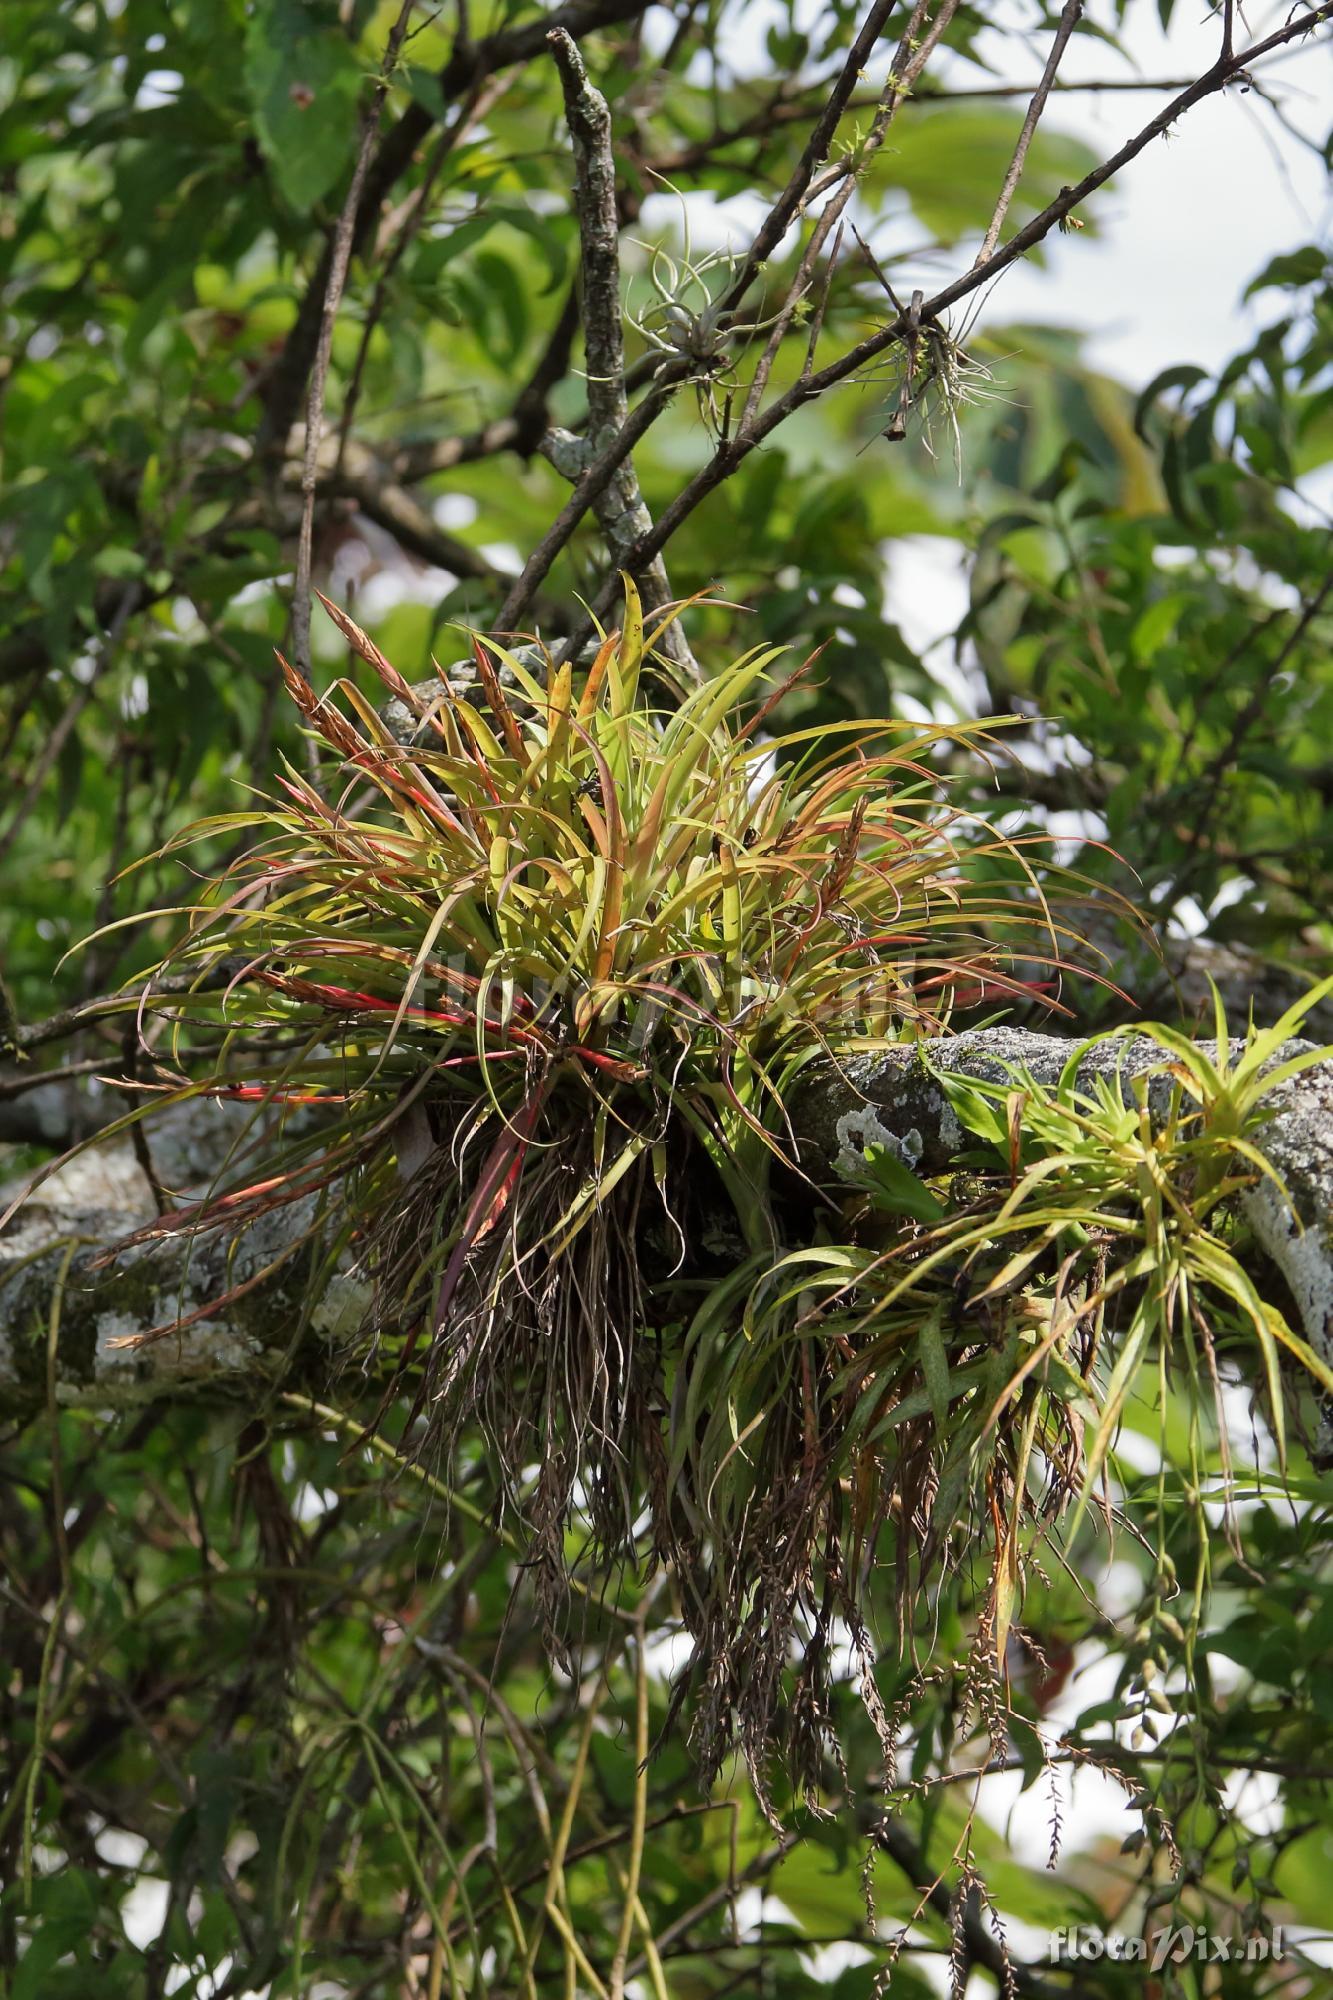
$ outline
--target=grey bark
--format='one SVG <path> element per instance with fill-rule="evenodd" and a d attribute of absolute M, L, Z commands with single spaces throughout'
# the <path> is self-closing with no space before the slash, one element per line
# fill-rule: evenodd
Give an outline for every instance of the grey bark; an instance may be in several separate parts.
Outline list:
<path fill-rule="evenodd" d="M 193 1240 L 183 1231 L 154 1246 L 133 1248 L 96 1270 L 97 1254 L 154 1215 L 153 1194 L 127 1141 L 115 1140 L 83 1153 L 38 1185 L 0 1237 L 0 1406 L 20 1415 L 46 1395 L 46 1341 L 60 1288 L 55 1385 L 61 1402 L 114 1407 L 162 1395 L 200 1392 L 255 1401 L 269 1383 L 327 1370 L 360 1322 L 365 1295 L 350 1274 L 336 1274 L 314 1300 L 304 1253 L 218 1316 L 202 1320 L 185 1332 L 134 1350 L 115 1343 L 235 1287 L 277 1256 L 311 1221 L 308 1206 L 279 1210 L 233 1244 L 224 1235 Z M 1268 1184 L 1245 1196 L 1245 1211 L 1256 1241 L 1289 1290 L 1305 1337 L 1320 1356 L 1333 1359 L 1333 1071 L 1333 1060 L 1313 1067 L 1275 1089 L 1258 1142 L 1291 1193 L 1294 1214 Z M 925 1173 L 945 1171 L 962 1149 L 964 1134 L 914 1044 L 841 1065 L 820 1065 L 792 1098 L 791 1115 L 805 1167 L 823 1185 L 837 1185 L 871 1144 L 885 1145 Z M 236 1108 L 197 1104 L 166 1112 L 152 1129 L 153 1164 L 160 1180 L 175 1192 L 207 1185 L 237 1135 Z M 929 1045 L 934 1069 L 1000 1080 L 1019 1065 L 1040 1082 L 1053 1084 L 1077 1042 L 1000 1026 Z M 1120 1072 L 1124 1081 L 1164 1060 L 1157 1044 L 1135 1038 L 1092 1046 L 1079 1070 L 1083 1079 Z M 1290 1041 L 1277 1061 L 1313 1046 Z"/>
<path fill-rule="evenodd" d="M 576 164 L 575 196 L 582 254 L 582 308 L 586 354 L 589 422 L 586 440 L 558 430 L 546 434 L 541 447 L 557 470 L 574 482 L 623 429 L 630 414 L 625 373 L 620 280 L 619 227 L 612 121 L 606 100 L 590 81 L 579 50 L 567 32 L 555 28 L 547 37 L 559 72 Z M 593 505 L 613 561 L 619 564 L 625 551 L 653 527 L 631 458 L 627 454 Z M 663 557 L 658 553 L 641 573 L 645 609 L 659 612 L 671 599 Z M 664 632 L 659 643 L 664 654 L 695 681 L 701 676 L 678 622 Z"/>
<path fill-rule="evenodd" d="M 351 1278 L 339 1274 L 312 1299 L 308 1258 L 299 1250 L 222 1312 L 139 1349 L 119 1344 L 244 1285 L 293 1246 L 314 1217 L 311 1200 L 277 1211 L 238 1238 L 177 1233 L 158 1243 L 134 1246 L 100 1265 L 108 1249 L 158 1215 L 154 1193 L 127 1137 L 92 1146 L 35 1184 L 0 1236 L 0 1421 L 27 1416 L 44 1404 L 51 1389 L 61 1405 L 117 1409 L 160 1397 L 200 1394 L 255 1406 L 270 1384 L 294 1385 L 309 1374 L 323 1387 L 335 1352 L 343 1350 L 360 1321 L 365 1298 Z M 151 1161 L 159 1182 L 177 1196 L 205 1190 L 249 1122 L 243 1107 L 197 1102 L 167 1109 L 151 1128 Z M 24 1191 L 20 1183 L 0 1190 L 0 1214 Z"/>

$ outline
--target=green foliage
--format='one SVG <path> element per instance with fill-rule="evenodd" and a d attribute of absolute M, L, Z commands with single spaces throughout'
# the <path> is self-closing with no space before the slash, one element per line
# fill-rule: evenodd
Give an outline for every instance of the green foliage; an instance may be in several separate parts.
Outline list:
<path fill-rule="evenodd" d="M 332 4 L 322 10 L 305 0 L 269 0 L 252 11 L 245 27 L 245 84 L 258 136 L 281 194 L 294 211 L 302 212 L 320 201 L 345 171 L 355 130 L 355 112 L 361 78 L 357 61 Z"/>
<path fill-rule="evenodd" d="M 1331 335 L 1326 260 L 1312 249 L 1273 261 L 1255 288 L 1290 287 L 1290 308 L 1213 380 L 1195 366 L 1169 369 L 1138 398 L 1135 427 L 1160 473 L 1163 499 L 1127 505 L 1085 451 L 1065 449 L 1040 481 L 1024 475 L 1010 455 L 1007 417 L 994 426 L 995 459 L 1022 497 L 983 523 L 965 632 L 974 641 L 993 701 L 1050 714 L 1093 754 L 1087 777 L 1060 779 L 1047 797 L 1103 815 L 1110 848 L 1132 863 L 1164 917 L 1189 898 L 1205 912 L 1214 938 L 1280 953 L 1302 946 L 1315 967 L 1327 961 L 1328 886 L 1333 847 L 1326 751 L 1333 715 L 1328 525 L 1297 490 L 1298 479 L 1329 463 Z M 1108 863 L 1089 845 L 1079 859 L 1090 873 L 1105 876 Z"/>
<path fill-rule="evenodd" d="M 1151 1102 L 1014 1076 L 955 1094 L 975 1158 L 950 1181 L 878 1149 L 836 1202 L 792 1176 L 784 1108 L 803 1062 L 950 1008 L 1031 997 L 989 948 L 1038 912 L 1019 854 L 1078 811 L 1077 870 L 1229 940 L 1320 973 L 1329 967 L 1331 563 L 1320 495 L 1332 454 L 1328 257 L 1317 243 L 1276 255 L 1248 287 L 1263 331 L 1213 375 L 1187 351 L 1140 396 L 1086 368 L 1076 335 L 957 314 L 799 411 L 681 524 L 667 557 L 701 659 L 735 662 L 675 725 L 634 703 L 634 610 L 589 708 L 510 633 L 489 652 L 502 686 L 450 695 L 409 759 L 380 726 L 385 656 L 414 684 L 459 625 L 485 631 L 570 489 L 537 449 L 546 427 L 584 421 L 572 157 L 539 9 L 417 13 L 382 106 L 370 222 L 357 235 L 331 351 L 314 573 L 371 635 L 332 702 L 282 700 L 313 305 L 397 6 L 386 0 L 7 0 L 0 68 L 0 847 L 6 906 L 0 1056 L 55 1007 L 142 978 L 177 946 L 183 858 L 205 878 L 179 962 L 201 976 L 152 1077 L 286 1106 L 281 1190 L 238 1155 L 213 1193 L 252 1188 L 248 1213 L 304 1192 L 324 1241 L 377 1276 L 377 1344 L 322 1392 L 14 1423 L 0 1474 L 0 1992 L 3 1998 L 614 1993 L 623 1973 L 654 1998 L 924 1995 L 940 1971 L 1007 1985 L 980 1882 L 1032 1962 L 1053 1925 L 1326 1926 L 1330 1816 L 1328 1486 L 1303 1455 L 1318 1370 L 1254 1265 L 1237 1202 L 1263 1181 L 1264 1042 L 1211 1064 L 1166 1025 Z M 855 8 L 599 15 L 580 46 L 613 106 L 631 373 L 663 359 L 636 319 L 653 254 L 681 261 L 679 209 L 784 186 L 862 20 Z M 965 270 L 1019 133 L 1022 103 L 949 101 L 1055 32 L 1044 6 L 1007 24 L 961 9 L 857 192 L 879 271 L 847 239 L 775 357 L 771 395 L 796 383 L 817 308 L 825 358 L 880 330 L 950 243 Z M 634 455 L 655 518 L 714 446 L 766 336 L 732 339 L 715 395 L 680 393 Z M 970 579 L 950 692 L 908 642 L 913 537 L 930 535 Z M 557 650 L 608 568 L 590 518 L 566 545 L 525 616 Z M 1003 235 L 1092 165 L 1071 100 L 1052 98 Z M 1168 2000 L 1322 1990 L 1291 1933 L 1285 1962 L 1165 1972 Z M 0 1076 L 5 1117 L 43 1062 L 123 1077 L 128 1013 L 112 1011 Z M 454 1315 L 492 1315 L 462 1392 L 412 1321 L 449 1280 Z M 820 661 L 749 738 L 738 685 L 779 649 Z M 1013 1976 L 1103 2000 L 1142 1992 L 1141 1973 L 1104 1961 Z M 959 700 L 1005 715 L 1018 765 L 977 759 L 978 731 L 943 726 Z M 742 327 L 770 319 L 796 267 L 781 245 L 744 296 Z M 829 156 L 861 153 L 882 71 L 865 72 Z M 842 976 L 870 933 L 880 991 L 873 1020 Z M 348 792 L 331 790 L 301 720 L 361 768 Z M 1000 1766 L 1042 1828 L 1001 1840 Z M 1086 1832 L 1089 1774 L 1122 1803 L 1114 1833 Z M 577 1271 L 555 1336 L 534 1269 Z M 316 617 L 315 689 L 344 669 L 337 631 Z M 525 53 L 473 76 L 477 46 L 526 32 Z M 1134 45 L 1122 0 L 1078 34 Z M 0 1333 L 58 1349 L 53 1321 Z M 1108 988 L 1063 990 L 1087 1022 Z M 1096 257 L 1097 196 L 1074 219 Z"/>

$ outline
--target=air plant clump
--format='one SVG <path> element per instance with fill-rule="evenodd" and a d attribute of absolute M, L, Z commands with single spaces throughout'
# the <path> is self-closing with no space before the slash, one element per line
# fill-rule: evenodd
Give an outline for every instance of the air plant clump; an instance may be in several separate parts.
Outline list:
<path fill-rule="evenodd" d="M 732 298 L 738 260 L 727 245 L 696 258 L 692 255 L 687 208 L 683 202 L 684 244 L 678 259 L 659 244 L 641 244 L 650 254 L 647 272 L 653 298 L 640 309 L 626 309 L 627 323 L 659 358 L 652 369 L 655 377 L 669 364 L 684 366 L 686 380 L 695 386 L 701 416 L 714 435 L 726 434 L 729 403 L 738 389 L 733 370 L 739 354 L 754 337 L 773 328 L 783 313 L 748 320 Z M 720 268 L 725 280 L 715 293 L 709 275 Z M 718 407 L 717 388 L 724 389 L 724 406 Z"/>
<path fill-rule="evenodd" d="M 936 454 L 935 423 L 938 418 L 951 439 L 955 464 L 961 477 L 963 447 L 960 416 L 972 404 L 998 396 L 993 371 L 938 322 L 929 322 L 906 337 L 902 359 L 894 361 L 891 375 L 896 391 L 886 411 L 886 424 L 881 434 L 892 443 L 904 439 L 913 423 L 919 424 L 923 445 L 932 459 Z"/>
<path fill-rule="evenodd" d="M 198 981 L 173 1039 L 182 1088 L 303 1113 L 271 1158 L 155 1228 L 238 1226 L 303 1201 L 325 1258 L 351 1259 L 370 1291 L 365 1338 L 406 1402 L 412 1449 L 442 1458 L 480 1437 L 527 1540 L 552 1641 L 558 1643 L 568 1568 L 665 1552 L 704 1576 L 716 1486 L 683 1469 L 708 1429 L 692 1386 L 700 1294 L 735 1306 L 720 1335 L 742 1365 L 750 1339 L 733 1273 L 776 1264 L 791 1236 L 790 1209 L 806 1233 L 819 1202 L 799 1173 L 784 1098 L 807 1062 L 938 1030 L 955 1001 L 1031 990 L 1007 964 L 1054 951 L 1054 931 L 1026 856 L 944 804 L 932 755 L 947 735 L 985 751 L 993 732 L 863 724 L 763 737 L 781 694 L 771 650 L 745 655 L 665 714 L 640 697 L 640 671 L 658 639 L 628 584 L 622 630 L 606 636 L 580 685 L 567 664 L 536 676 L 512 650 L 474 642 L 481 694 L 469 699 L 441 675 L 437 699 L 422 700 L 351 621 L 329 608 L 356 653 L 423 724 L 427 747 L 404 747 L 349 679 L 320 696 L 288 669 L 288 691 L 329 758 L 324 786 L 288 767 L 276 795 L 187 835 L 245 840 L 244 852 L 203 888 L 165 965 Z M 825 1445 L 814 1439 L 807 1510 L 826 1504 Z M 774 1391 L 801 1410 L 809 1386 L 784 1376 Z M 832 1346 L 810 1362 L 821 1386 L 838 1355 Z M 190 1055 L 193 1027 L 210 1034 L 209 1053 Z M 748 1445 L 738 1437 L 730 1467 L 748 1466 Z"/>
<path fill-rule="evenodd" d="M 867 243 L 855 231 L 862 256 L 897 317 L 906 322 L 901 341 L 889 355 L 856 378 L 876 385 L 888 380 L 893 393 L 882 414 L 879 436 L 889 442 L 903 442 L 913 425 L 918 425 L 926 452 L 935 457 L 934 425 L 937 415 L 950 435 L 956 468 L 961 479 L 963 451 L 960 415 L 973 404 L 1001 397 L 991 369 L 968 347 L 980 306 L 974 307 L 956 333 L 947 320 L 923 317 L 924 294 L 918 289 L 905 307 Z"/>

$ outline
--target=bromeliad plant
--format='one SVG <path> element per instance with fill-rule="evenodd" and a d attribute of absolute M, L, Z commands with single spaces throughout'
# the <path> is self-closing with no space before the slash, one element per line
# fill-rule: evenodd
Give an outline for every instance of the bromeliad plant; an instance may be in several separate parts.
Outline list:
<path fill-rule="evenodd" d="M 802 1070 L 912 1035 L 924 1046 L 959 1002 L 1033 990 L 1011 961 L 1060 960 L 1060 938 L 1024 854 L 946 807 L 931 756 L 945 732 L 866 725 L 764 738 L 779 697 L 772 653 L 754 652 L 660 713 L 640 686 L 658 638 L 628 586 L 623 623 L 580 672 L 478 638 L 474 674 L 411 688 L 349 619 L 328 607 L 352 648 L 409 717 L 399 734 L 351 680 L 320 697 L 288 668 L 286 685 L 326 758 L 321 782 L 288 768 L 277 797 L 195 831 L 245 848 L 204 885 L 145 1005 L 169 1011 L 182 1091 L 248 1099 L 287 1130 L 205 1200 L 144 1232 L 245 1224 L 300 1202 L 326 1259 L 350 1259 L 367 1281 L 366 1329 L 406 1410 L 405 1448 L 449 1460 L 478 1439 L 529 1560 L 552 1646 L 562 1645 L 570 1570 L 666 1557 L 695 1654 L 680 1688 L 707 1769 L 739 1745 L 766 1806 L 775 1747 L 799 1783 L 838 1753 L 834 1660 L 849 1645 L 891 1770 L 895 1717 L 880 1702 L 871 1608 L 889 1603 L 906 1649 L 961 1592 L 976 1618 L 970 1696 L 995 1732 L 1005 1711 L 999 1681 L 1026 1574 L 1068 1502 L 1092 1490 L 1130 1390 L 1154 1364 L 1208 1384 L 1228 1339 L 1257 1339 L 1277 1423 L 1276 1343 L 1319 1365 L 1246 1280 L 1227 1240 L 1231 1199 L 1265 1174 L 1250 1131 L 1266 1089 L 1261 1041 L 1231 1070 L 1162 1030 L 1165 1119 L 1110 1086 L 947 1083 L 977 1156 L 965 1181 L 930 1187 L 884 1156 L 841 1206 L 803 1184 L 787 1108 Z M 954 733 L 985 754 L 991 726 Z"/>
<path fill-rule="evenodd" d="M 278 1157 L 159 1227 L 242 1225 L 296 1201 L 313 1202 L 327 1257 L 352 1257 L 371 1291 L 366 1330 L 391 1361 L 394 1390 L 410 1382 L 420 1448 L 449 1450 L 465 1425 L 481 1429 L 506 1497 L 522 1509 L 553 1624 L 567 1567 L 566 1532 L 576 1510 L 602 1560 L 633 1550 L 646 1492 L 658 1546 L 681 1550 L 691 1531 L 670 1489 L 660 1421 L 675 1378 L 672 1341 L 708 1271 L 781 1254 L 772 1168 L 795 1169 L 783 1097 L 804 1062 L 936 1028 L 956 1000 L 1029 991 L 1006 954 L 1059 961 L 1058 935 L 1024 855 L 944 806 L 930 756 L 946 732 L 882 724 L 763 737 L 786 683 L 772 685 L 773 651 L 752 652 L 660 714 L 645 701 L 639 681 L 667 620 L 648 628 L 628 582 L 623 623 L 581 674 L 475 639 L 476 685 L 411 688 L 348 617 L 327 607 L 352 648 L 413 719 L 405 746 L 350 679 L 320 696 L 284 663 L 288 691 L 338 774 L 326 785 L 288 768 L 279 797 L 193 830 L 193 837 L 244 839 L 244 851 L 203 888 L 162 971 L 193 979 L 188 1022 L 214 1036 L 202 1063 L 177 1017 L 173 1042 L 183 1087 L 304 1113 Z M 980 725 L 947 733 L 986 752 L 992 729 Z"/>
<path fill-rule="evenodd" d="M 1282 1050 L 1333 986 L 1328 980 L 1271 1027 L 1233 1044 L 1219 1001 L 1213 1053 L 1166 1026 L 1140 1028 L 1160 1060 L 1131 1078 L 1086 1070 L 1091 1044 L 1079 1044 L 1053 1086 L 1016 1068 L 988 1079 L 935 1070 L 959 1128 L 968 1171 L 929 1185 L 883 1148 L 871 1148 L 840 1244 L 813 1243 L 740 1271 L 701 1308 L 683 1343 L 684 1408 L 673 1428 L 671 1469 L 704 1522 L 711 1557 L 692 1724 L 706 1762 L 716 1763 L 736 1732 L 761 1786 L 768 1746 L 785 1731 L 799 1770 L 830 1750 L 828 1657 L 840 1634 L 860 1660 L 862 1689 L 892 1772 L 895 1723 L 878 1701 L 870 1608 L 893 1603 L 900 1648 L 909 1653 L 961 1588 L 976 1617 L 966 1708 L 990 1735 L 990 1755 L 1006 1754 L 1009 1636 L 1020 1624 L 1025 1586 L 1044 1563 L 1065 1564 L 1090 1502 L 1113 1533 L 1118 1507 L 1116 1441 L 1128 1408 L 1161 1430 L 1161 1464 L 1168 1465 L 1167 1425 L 1183 1425 L 1198 1576 L 1177 1630 L 1185 1689 L 1193 1687 L 1193 1631 L 1207 1594 L 1212 1531 L 1201 1506 L 1206 1493 L 1235 1541 L 1228 1382 L 1263 1408 L 1280 1479 L 1286 1472 L 1286 1410 L 1321 1405 L 1325 1448 L 1333 1373 L 1246 1270 L 1246 1216 L 1256 1200 L 1289 1215 L 1292 1198 L 1260 1147 L 1273 1095 L 1328 1049 Z M 1156 1494 L 1159 1574 L 1169 1575 L 1167 1490 Z"/>

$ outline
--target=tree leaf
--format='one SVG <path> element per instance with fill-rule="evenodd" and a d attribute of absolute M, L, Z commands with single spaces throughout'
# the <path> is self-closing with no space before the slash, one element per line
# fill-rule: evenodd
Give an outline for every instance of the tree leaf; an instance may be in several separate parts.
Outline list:
<path fill-rule="evenodd" d="M 351 157 L 360 71 L 355 56 L 336 24 L 336 17 L 319 4 L 300 5 L 298 0 L 261 0 L 248 21 L 245 43 L 245 81 L 260 142 L 284 199 L 294 210 L 307 210 L 325 196 L 348 166 Z"/>

